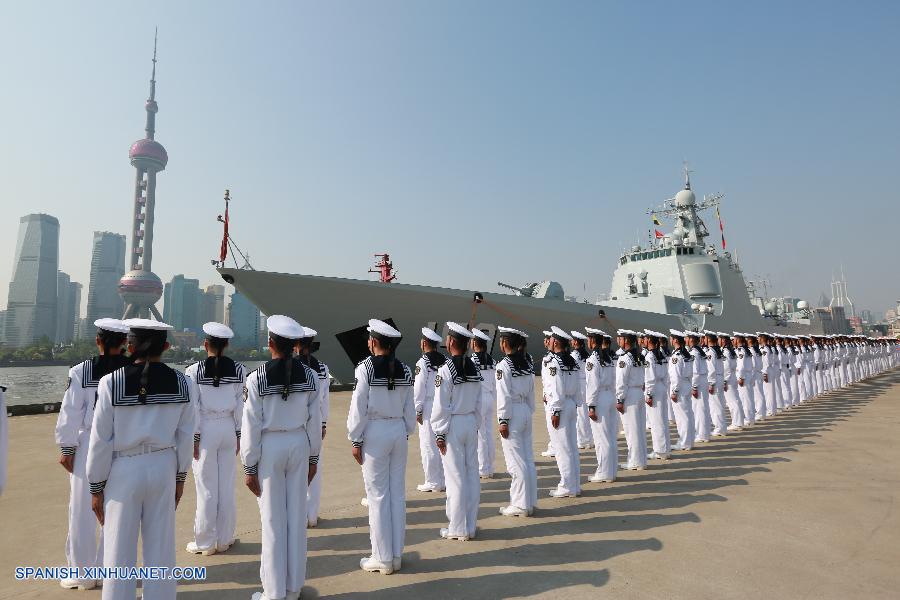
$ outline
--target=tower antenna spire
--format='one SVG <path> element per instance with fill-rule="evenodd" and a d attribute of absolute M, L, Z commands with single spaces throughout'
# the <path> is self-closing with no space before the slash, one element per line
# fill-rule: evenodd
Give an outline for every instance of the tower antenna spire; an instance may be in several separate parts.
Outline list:
<path fill-rule="evenodd" d="M 158 27 L 156 27 L 154 35 L 154 48 L 152 62 L 153 63 L 150 84 L 150 95 L 149 100 L 154 102 L 155 98 L 155 88 L 156 84 L 155 75 L 157 59 L 157 47 L 158 31 Z"/>

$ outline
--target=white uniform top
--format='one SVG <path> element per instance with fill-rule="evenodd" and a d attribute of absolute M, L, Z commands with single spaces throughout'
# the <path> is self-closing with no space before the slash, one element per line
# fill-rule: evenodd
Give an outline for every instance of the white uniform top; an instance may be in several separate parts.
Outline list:
<path fill-rule="evenodd" d="M 586 378 L 586 402 L 589 408 L 593 408 L 604 414 L 614 403 L 615 363 L 611 361 L 603 362 L 598 352 L 594 350 L 585 362 Z"/>
<path fill-rule="evenodd" d="M 745 384 L 750 380 L 753 370 L 753 360 L 751 352 L 747 347 L 740 346 L 735 348 L 737 355 L 735 367 L 735 375 L 738 380 L 743 379 L 745 380 Z"/>
<path fill-rule="evenodd" d="M 709 386 L 717 385 L 720 379 L 724 380 L 724 366 L 723 359 L 718 358 L 717 349 L 706 345 L 703 350 L 708 362 L 707 381 Z"/>
<path fill-rule="evenodd" d="M 657 359 L 655 354 L 650 350 L 645 350 L 644 355 L 645 364 L 644 375 L 644 387 L 645 395 L 649 397 L 652 396 L 657 400 L 661 400 L 658 390 L 665 390 L 667 367 L 668 363 L 664 354 L 660 353 L 661 360 Z"/>
<path fill-rule="evenodd" d="M 692 357 L 693 361 L 692 387 L 696 389 L 701 389 L 704 385 L 708 385 L 709 370 L 708 363 L 708 357 L 704 351 L 698 346 L 693 346 L 689 351 Z"/>
<path fill-rule="evenodd" d="M 669 389 L 670 396 L 678 393 L 679 387 L 683 390 L 691 386 L 694 371 L 692 363 L 694 359 L 689 353 L 687 357 L 678 349 L 672 353 L 668 361 Z"/>
<path fill-rule="evenodd" d="M 431 418 L 431 425 L 436 438 L 445 437 L 449 429 L 452 415 L 474 414 L 477 428 L 482 429 L 482 378 L 480 372 L 471 359 L 466 356 L 463 362 L 463 372 L 458 371 L 452 357 L 448 359 L 445 364 L 441 366 L 435 379 L 435 395 Z"/>
<path fill-rule="evenodd" d="M 435 389 L 434 382 L 436 376 L 439 368 L 446 362 L 446 357 L 438 352 L 434 351 L 423 355 L 416 363 L 415 368 L 414 399 L 415 410 L 416 414 L 422 414 L 426 419 L 430 418 L 430 409 L 433 401 Z M 424 414 L 427 410 L 428 414 Z"/>
<path fill-rule="evenodd" d="M 316 373 L 318 380 L 318 386 L 321 421 L 322 427 L 326 426 L 330 413 L 330 371 L 327 365 L 319 360 L 311 354 L 308 359 L 308 365 Z"/>
<path fill-rule="evenodd" d="M 356 446 L 360 446 L 364 443 L 366 427 L 369 421 L 377 420 L 403 419 L 407 436 L 415 430 L 416 418 L 413 395 L 414 377 L 409 367 L 396 360 L 393 384 L 389 381 L 386 365 L 386 357 L 378 356 L 369 356 L 357 366 L 354 373 L 356 381 L 350 404 L 347 422 L 348 438 Z"/>
<path fill-rule="evenodd" d="M 572 366 L 567 366 L 562 356 L 551 353 L 546 356 L 543 361 L 541 374 L 542 380 L 545 384 L 545 390 L 548 409 L 551 413 L 558 413 L 562 411 L 564 401 L 569 400 L 579 407 L 584 398 L 584 391 L 585 381 L 577 360 L 573 360 Z"/>
<path fill-rule="evenodd" d="M 533 363 L 529 354 L 523 356 L 525 363 L 524 368 L 517 368 L 512 358 L 507 356 L 497 363 L 495 368 L 496 376 L 497 411 L 498 420 L 500 424 L 508 423 L 512 415 L 512 409 L 514 404 L 522 404 L 526 406 L 530 415 L 534 410 L 534 384 Z"/>
<path fill-rule="evenodd" d="M 121 367 L 128 363 L 128 359 L 119 355 L 104 357 L 94 357 L 76 365 L 69 370 L 65 393 L 62 400 L 55 430 L 55 440 L 63 455 L 71 455 L 79 445 L 79 438 L 83 432 L 89 432 L 92 424 L 94 409 L 97 400 L 99 382 L 103 375 L 113 370 L 109 366 Z M 106 364 L 100 367 L 101 360 Z"/>
<path fill-rule="evenodd" d="M 642 391 L 644 387 L 644 382 L 645 372 L 644 365 L 640 358 L 636 358 L 632 352 L 623 352 L 618 358 L 618 368 L 616 369 L 615 386 L 615 395 L 617 403 L 624 403 L 628 396 L 634 397 L 636 393 L 640 397 Z"/>
<path fill-rule="evenodd" d="M 217 375 L 213 376 L 211 370 L 212 359 L 198 362 L 185 369 L 185 374 L 193 390 L 195 400 L 195 440 L 199 440 L 200 426 L 203 421 L 221 418 L 229 418 L 233 421 L 235 431 L 240 432 L 243 408 L 243 392 L 245 381 L 245 371 L 243 366 L 226 357 L 220 357 Z"/>
<path fill-rule="evenodd" d="M 291 365 L 292 375 L 287 397 L 283 397 L 284 387 L 284 369 L 280 359 L 267 362 L 247 376 L 242 426 L 241 460 L 246 474 L 256 474 L 262 447 L 262 434 L 269 432 L 282 432 L 305 431 L 309 441 L 310 464 L 317 464 L 322 442 L 321 429 L 321 412 L 319 404 L 318 375 L 295 356 Z"/>
<path fill-rule="evenodd" d="M 779 362 L 777 354 L 773 346 L 761 346 L 760 350 L 762 354 L 762 373 L 768 375 L 770 378 L 778 374 Z"/>
<path fill-rule="evenodd" d="M 489 402 L 495 398 L 496 394 L 496 380 L 495 373 L 496 363 L 489 354 L 485 354 L 485 359 L 482 363 L 477 353 L 472 353 L 470 356 L 473 362 L 482 375 L 482 381 L 483 403 Z"/>
<path fill-rule="evenodd" d="M 151 363 L 147 393 L 143 400 L 138 391 L 141 372 L 145 365 L 141 363 L 121 368 L 101 378 L 98 388 L 98 397 L 94 412 L 86 468 L 87 476 L 92 493 L 103 491 L 117 453 L 124 455 L 134 452 L 174 448 L 177 460 L 176 481 L 184 481 L 192 462 L 194 425 L 194 397 L 185 375 L 161 363 Z"/>

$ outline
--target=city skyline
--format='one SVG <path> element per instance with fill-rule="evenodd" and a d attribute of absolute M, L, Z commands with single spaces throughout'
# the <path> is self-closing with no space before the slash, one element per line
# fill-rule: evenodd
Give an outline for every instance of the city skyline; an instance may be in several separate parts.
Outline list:
<path fill-rule="evenodd" d="M 899 42 L 890 34 L 900 22 L 898 6 L 877 2 L 864 12 L 832 2 L 791 4 L 774 20 L 763 6 L 729 9 L 702 1 L 678 9 L 659 3 L 571 7 L 555 12 L 531 3 L 426 7 L 389 3 L 349 10 L 346 6 L 276 5 L 258 13 L 234 4 L 163 4 L 129 9 L 108 2 L 84 11 L 60 4 L 59 19 L 48 21 L 37 7 L 0 8 L 0 15 L 20 25 L 0 43 L 10 56 L 17 47 L 37 50 L 9 67 L 10 93 L 0 99 L 4 114 L 14 114 L 5 151 L 4 208 L 53 214 L 62 221 L 59 269 L 87 283 L 90 232 L 100 230 L 128 233 L 134 175 L 123 170 L 123 149 L 136 138 L 135 104 L 146 97 L 148 45 L 153 29 L 113 26 L 126 20 L 160 24 L 160 80 L 166 103 L 166 143 L 174 158 L 159 186 L 154 267 L 165 281 L 182 272 L 206 285 L 219 282 L 209 262 L 218 252 L 222 190 L 232 189 L 232 231 L 258 269 L 365 278 L 372 253 L 390 251 L 403 282 L 495 291 L 497 281 L 559 280 L 570 294 L 591 298 L 607 291 L 618 251 L 645 236 L 651 226 L 644 211 L 678 190 L 681 159 L 691 159 L 698 193 L 728 192 L 722 208 L 729 248 L 736 250 L 749 280 L 770 279 L 770 295 L 797 296 L 814 303 L 842 262 L 856 306 L 879 314 L 895 304 L 897 291 L 872 256 L 892 256 L 893 222 L 876 216 L 892 214 L 900 125 L 892 108 L 900 101 L 900 85 L 888 73 Z M 428 207 L 454 207 L 448 217 L 484 232 L 446 262 L 441 220 L 422 222 Z M 47 178 L 45 148 L 59 146 L 60 137 L 80 144 Z M 288 251 L 292 221 L 314 213 L 323 225 L 304 230 L 304 246 Z M 504 257 L 499 226 L 529 240 L 513 262 Z M 8 243 L 0 253 L 0 283 L 11 280 L 14 249 Z M 539 240 L 554 221 L 564 240 L 552 253 Z M 568 260 L 569 249 L 580 244 L 593 260 Z M 241 31 L 241 45 L 228 45 L 221 31 Z M 0 236 L 14 238 L 14 218 L 0 223 Z M 68 119 L 75 97 L 80 118 Z"/>

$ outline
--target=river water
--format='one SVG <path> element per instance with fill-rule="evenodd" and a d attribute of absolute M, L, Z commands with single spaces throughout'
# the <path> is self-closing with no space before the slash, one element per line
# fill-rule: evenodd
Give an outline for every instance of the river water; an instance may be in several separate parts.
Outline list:
<path fill-rule="evenodd" d="M 69 370 L 69 366 L 35 366 L 31 367 L 0 367 L 0 385 L 7 387 L 6 396 L 6 405 L 27 404 L 41 404 L 61 401 L 65 388 Z M 247 362 L 243 364 L 250 370 L 255 369 L 262 362 Z M 179 370 L 183 371 L 187 365 L 170 365 Z"/>

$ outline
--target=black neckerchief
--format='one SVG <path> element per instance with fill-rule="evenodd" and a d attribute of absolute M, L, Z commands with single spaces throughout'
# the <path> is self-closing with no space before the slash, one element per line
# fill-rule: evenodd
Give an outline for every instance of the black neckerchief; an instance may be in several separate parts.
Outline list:
<path fill-rule="evenodd" d="M 478 367 L 483 370 L 490 369 L 495 367 L 495 362 L 487 351 L 480 351 L 474 353 L 473 358 L 477 363 Z"/>
<path fill-rule="evenodd" d="M 224 356 L 219 356 L 217 361 L 217 357 L 208 357 L 198 365 L 198 384 L 217 387 L 222 383 L 243 383 L 243 372 L 235 362 L 231 358 Z"/>
<path fill-rule="evenodd" d="M 94 357 L 82 363 L 82 388 L 97 387 L 101 378 L 106 375 L 115 371 L 127 365 L 131 364 L 131 359 L 121 354 L 116 355 L 102 355 Z"/>
<path fill-rule="evenodd" d="M 449 368 L 451 375 L 454 384 L 469 382 L 478 382 L 483 381 L 480 371 L 469 356 L 463 355 L 457 355 L 450 357 L 446 364 Z"/>
<path fill-rule="evenodd" d="M 272 359 L 257 369 L 259 376 L 258 380 L 259 396 L 280 394 L 285 402 L 291 393 L 299 392 L 316 391 L 316 386 L 312 376 L 316 375 L 298 357 Z M 287 370 L 288 362 L 290 362 L 290 377 L 288 381 Z"/>
<path fill-rule="evenodd" d="M 515 352 L 506 356 L 510 364 L 511 370 L 513 371 L 513 375 L 522 374 L 526 372 L 533 373 L 533 365 L 530 360 L 530 358 L 523 350 L 518 352 Z"/>
<path fill-rule="evenodd" d="M 325 377 L 325 369 L 324 364 L 319 361 L 315 356 L 311 354 L 305 355 L 302 354 L 297 356 L 302 362 L 308 366 L 318 375 L 320 379 Z"/>
<path fill-rule="evenodd" d="M 677 348 L 676 352 L 680 354 L 684 359 L 691 359 L 692 357 L 690 351 L 686 348 L 687 347 L 683 345 L 678 348 Z"/>
<path fill-rule="evenodd" d="M 575 359 L 571 354 L 570 351 L 565 350 L 555 354 L 556 359 L 559 361 L 564 371 L 565 370 L 577 370 L 578 364 Z"/>
<path fill-rule="evenodd" d="M 184 375 L 162 363 L 153 362 L 148 364 L 130 364 L 113 372 L 112 377 L 112 406 L 133 406 L 159 404 L 186 403 L 190 401 L 189 391 Z M 147 381 L 146 386 L 140 385 L 145 365 L 147 369 Z"/>
<path fill-rule="evenodd" d="M 658 364 L 662 364 L 662 363 L 666 362 L 666 356 L 658 346 L 650 351 L 655 358 Z"/>
<path fill-rule="evenodd" d="M 579 347 L 575 349 L 575 351 L 578 355 L 579 356 L 581 361 L 586 361 L 590 354 L 584 347 Z"/>
<path fill-rule="evenodd" d="M 426 360 L 427 364 L 434 370 L 438 370 L 442 366 L 444 365 L 448 358 L 442 353 L 438 351 L 428 351 L 423 356 Z"/>

